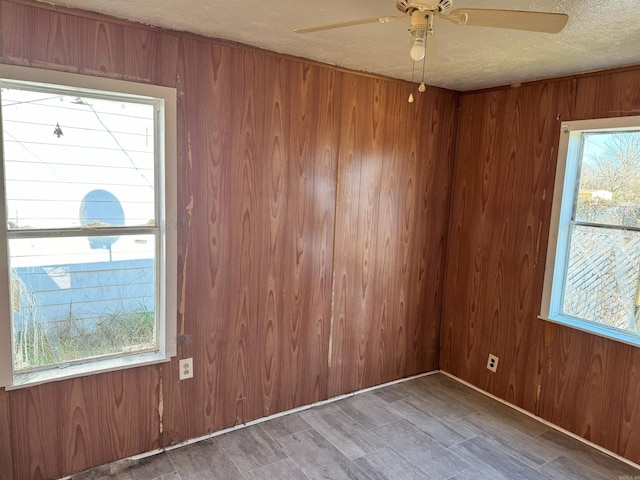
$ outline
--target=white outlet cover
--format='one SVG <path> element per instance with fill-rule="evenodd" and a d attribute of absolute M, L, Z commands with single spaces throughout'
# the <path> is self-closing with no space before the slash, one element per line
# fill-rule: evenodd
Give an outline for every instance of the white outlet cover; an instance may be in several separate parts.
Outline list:
<path fill-rule="evenodd" d="M 187 358 L 179 360 L 179 380 L 183 380 L 193 378 L 193 358 Z"/>
<path fill-rule="evenodd" d="M 497 356 L 493 355 L 490 354 L 488 360 L 487 365 L 487 369 L 495 373 L 497 370 L 498 363 L 499 359 Z"/>

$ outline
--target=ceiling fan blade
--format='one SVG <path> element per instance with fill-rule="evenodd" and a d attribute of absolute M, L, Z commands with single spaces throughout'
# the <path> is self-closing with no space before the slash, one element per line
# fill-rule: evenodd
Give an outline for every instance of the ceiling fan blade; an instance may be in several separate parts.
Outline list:
<path fill-rule="evenodd" d="M 437 15 L 441 18 L 444 18 L 456 24 L 465 25 L 490 27 L 523 30 L 547 33 L 559 33 L 564 27 L 568 20 L 568 15 L 554 13 L 523 11 L 483 9 L 463 8 L 453 10 L 447 15 Z"/>
<path fill-rule="evenodd" d="M 358 19 L 347 21 L 320 25 L 302 28 L 298 28 L 293 31 L 296 33 L 308 33 L 326 30 L 346 27 L 359 25 L 373 23 L 387 23 L 405 18 L 407 14 L 400 16 L 393 16 L 373 17 Z"/>

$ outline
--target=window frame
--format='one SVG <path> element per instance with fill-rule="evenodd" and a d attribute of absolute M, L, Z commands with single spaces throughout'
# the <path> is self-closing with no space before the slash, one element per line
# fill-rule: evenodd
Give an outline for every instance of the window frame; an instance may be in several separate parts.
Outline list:
<path fill-rule="evenodd" d="M 13 372 L 12 314 L 10 304 L 10 263 L 8 248 L 9 237 L 8 233 L 4 184 L 4 144 L 0 127 L 0 224 L 0 304 L 7 307 L 0 307 L 0 386 L 10 390 L 60 380 L 169 361 L 176 353 L 177 297 L 177 137 L 176 113 L 177 92 L 174 88 L 71 73 L 0 64 L 0 79 L 9 81 L 30 82 L 41 84 L 44 88 L 71 89 L 79 93 L 88 92 L 108 99 L 111 94 L 115 98 L 144 98 L 157 100 L 161 108 L 153 108 L 158 126 L 155 146 L 156 154 L 159 158 L 154 171 L 158 189 L 156 209 L 159 222 L 159 233 L 155 247 L 156 269 L 156 287 L 157 333 L 158 351 L 134 353 L 104 358 L 86 360 L 66 367 L 57 365 L 47 368 L 21 373 Z"/>
<path fill-rule="evenodd" d="M 551 218 L 540 315 L 540 319 L 563 325 L 634 346 L 640 346 L 640 334 L 599 323 L 591 320 L 579 318 L 562 313 L 562 305 L 564 286 L 568 263 L 570 240 L 570 229 L 578 184 L 577 179 L 582 159 L 582 134 L 586 132 L 616 132 L 640 129 L 640 116 L 627 116 L 562 122 L 558 153 Z"/>

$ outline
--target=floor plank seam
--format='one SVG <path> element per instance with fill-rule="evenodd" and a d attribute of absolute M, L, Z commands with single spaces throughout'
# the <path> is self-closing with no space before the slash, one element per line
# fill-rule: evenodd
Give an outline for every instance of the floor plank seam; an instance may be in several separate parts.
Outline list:
<path fill-rule="evenodd" d="M 416 480 L 473 480 L 493 478 L 497 480 L 546 480 L 551 479 L 580 480 L 587 478 L 598 480 L 640 477 L 640 470 L 605 452 L 547 425 L 534 416 L 496 399 L 450 375 L 423 375 L 349 395 L 320 405 L 270 417 L 165 452 L 139 461 L 120 461 L 120 474 L 112 469 L 118 462 L 70 477 L 74 480 L 191 480 L 198 478 L 218 478 L 226 480 L 317 480 L 329 478 Z"/>
<path fill-rule="evenodd" d="M 506 401 L 479 388 L 474 385 L 459 378 L 445 371 L 441 370 L 438 372 L 456 381 L 467 386 L 483 395 L 531 418 L 547 426 L 551 430 L 559 432 L 572 438 L 604 454 L 612 457 L 636 469 L 640 470 L 640 465 L 624 457 L 606 449 L 601 446 L 589 441 L 542 418 L 537 416 L 530 412 Z M 545 432 L 536 435 L 537 438 L 547 432 Z"/>

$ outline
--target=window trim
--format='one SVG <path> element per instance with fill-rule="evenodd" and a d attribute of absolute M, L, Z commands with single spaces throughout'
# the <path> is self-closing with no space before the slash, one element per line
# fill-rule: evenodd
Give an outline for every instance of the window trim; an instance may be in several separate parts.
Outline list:
<path fill-rule="evenodd" d="M 177 94 L 175 88 L 71 73 L 0 64 L 0 78 L 4 79 L 38 83 L 55 87 L 71 87 L 77 91 L 88 90 L 114 93 L 119 96 L 133 95 L 160 99 L 164 108 L 154 109 L 162 128 L 155 145 L 164 161 L 155 172 L 159 187 L 157 208 L 160 221 L 159 249 L 157 253 L 163 256 L 158 264 L 156 294 L 165 299 L 158 323 L 158 351 L 88 361 L 63 368 L 58 366 L 43 370 L 14 374 L 12 354 L 12 318 L 9 299 L 10 277 L 7 245 L 6 206 L 4 187 L 0 189 L 0 275 L 0 304 L 8 307 L 0 309 L 0 386 L 10 390 L 60 380 L 169 361 L 176 353 L 177 303 L 177 123 Z M 4 183 L 4 160 L 3 143 L 0 136 L 0 180 Z"/>
<path fill-rule="evenodd" d="M 605 131 L 614 132 L 640 128 L 640 116 L 616 117 L 562 122 L 558 152 L 546 263 L 540 314 L 538 318 L 634 346 L 640 346 L 640 335 L 593 321 L 562 314 L 560 302 L 564 285 L 566 266 L 568 259 L 569 231 L 577 183 L 576 178 L 578 167 L 578 162 L 568 160 L 578 156 L 582 147 L 581 136 L 584 131 Z"/>

